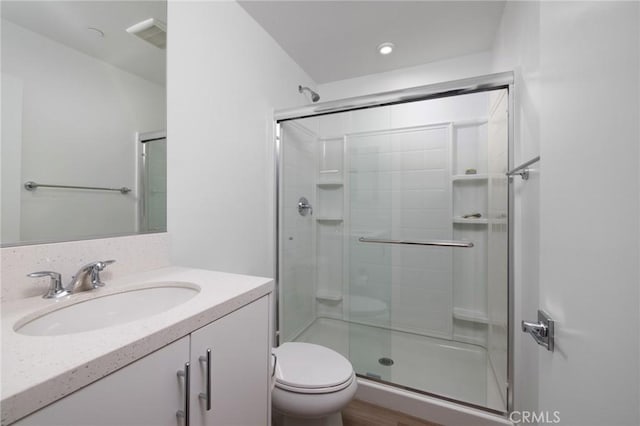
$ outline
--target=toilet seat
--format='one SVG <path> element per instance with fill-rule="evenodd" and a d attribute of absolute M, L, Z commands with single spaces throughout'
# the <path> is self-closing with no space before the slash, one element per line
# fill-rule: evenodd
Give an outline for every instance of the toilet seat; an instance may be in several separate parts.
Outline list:
<path fill-rule="evenodd" d="M 277 357 L 277 362 L 275 376 L 275 386 L 281 389 L 296 393 L 313 394 L 337 392 L 350 386 L 355 379 L 354 371 L 349 361 L 337 352 L 322 346 L 309 343 L 295 342 L 287 342 L 272 351 Z"/>
<path fill-rule="evenodd" d="M 355 379 L 355 373 L 348 379 L 343 383 L 339 385 L 334 387 L 320 388 L 309 388 L 292 386 L 283 384 L 276 381 L 275 386 L 280 389 L 296 393 L 303 394 L 322 394 L 336 392 L 345 389 L 350 386 Z"/>

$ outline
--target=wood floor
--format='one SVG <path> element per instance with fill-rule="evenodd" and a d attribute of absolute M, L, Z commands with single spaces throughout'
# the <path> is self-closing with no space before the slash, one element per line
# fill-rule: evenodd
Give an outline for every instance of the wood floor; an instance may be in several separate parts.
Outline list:
<path fill-rule="evenodd" d="M 344 426 L 438 426 L 437 424 L 429 422 L 375 405 L 358 400 L 353 400 L 342 412 L 343 422 Z"/>

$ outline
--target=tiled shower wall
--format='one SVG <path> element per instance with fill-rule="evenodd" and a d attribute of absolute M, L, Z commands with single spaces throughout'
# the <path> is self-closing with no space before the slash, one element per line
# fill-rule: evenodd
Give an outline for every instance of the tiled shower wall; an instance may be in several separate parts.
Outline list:
<path fill-rule="evenodd" d="M 365 304 L 369 300 L 381 301 L 388 306 L 388 315 L 366 316 L 370 312 L 354 303 L 348 309 L 353 318 L 380 325 L 390 325 L 394 328 L 448 337 L 452 336 L 452 249 L 431 248 L 364 243 L 358 242 L 358 237 L 411 240 L 450 239 L 452 230 L 449 179 L 449 151 L 450 127 L 445 125 L 384 132 L 347 135 L 347 148 L 349 163 L 349 189 L 350 195 L 349 224 L 351 231 L 349 238 L 350 297 Z"/>
<path fill-rule="evenodd" d="M 476 162 L 479 173 L 486 173 L 486 124 L 458 127 L 449 124 L 464 122 L 486 122 L 488 103 L 487 93 L 337 114 L 320 117 L 319 139 L 345 139 L 345 185 L 344 225 L 347 250 L 338 267 L 346 266 L 348 271 L 342 284 L 344 299 L 339 303 L 318 300 L 318 314 L 427 334 L 486 344 L 486 325 L 454 320 L 454 307 L 461 307 L 465 312 L 486 313 L 486 228 L 457 227 L 456 233 L 452 229 L 452 196 L 451 175 L 463 173 L 468 161 Z M 463 238 L 469 231 L 478 244 L 478 257 L 469 253 L 465 262 L 469 270 L 452 271 L 457 255 L 450 249 L 364 244 L 356 240 L 361 236 L 414 240 L 427 239 L 453 239 L 459 233 Z M 452 160 L 452 144 L 462 148 L 459 164 Z M 328 284 L 318 282 L 318 293 L 323 292 Z M 318 244 L 318 260 L 323 255 Z M 452 164 L 463 170 L 451 170 Z M 486 199 L 482 212 L 486 216 Z M 451 275 L 457 273 L 456 283 Z M 484 143 L 484 150 L 477 148 Z"/>

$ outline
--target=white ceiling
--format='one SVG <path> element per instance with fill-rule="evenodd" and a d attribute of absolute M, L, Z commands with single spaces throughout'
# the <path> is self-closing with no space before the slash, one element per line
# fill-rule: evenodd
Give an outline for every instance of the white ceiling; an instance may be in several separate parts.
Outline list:
<path fill-rule="evenodd" d="M 167 1 L 9 1 L 3 0 L 1 6 L 2 18 L 89 55 L 163 86 L 166 80 L 166 51 L 158 48 L 126 32 L 126 28 L 145 19 L 154 18 L 167 22 Z M 89 31 L 87 27 L 95 27 L 106 33 L 103 38 L 98 37 L 95 32 Z"/>
<path fill-rule="evenodd" d="M 387 71 L 484 51 L 491 48 L 502 14 L 505 1 L 283 1 L 241 1 L 240 4 L 283 48 L 318 84 Z M 393 42 L 396 47 L 392 54 L 384 56 L 377 53 L 376 47 L 383 42 Z"/>

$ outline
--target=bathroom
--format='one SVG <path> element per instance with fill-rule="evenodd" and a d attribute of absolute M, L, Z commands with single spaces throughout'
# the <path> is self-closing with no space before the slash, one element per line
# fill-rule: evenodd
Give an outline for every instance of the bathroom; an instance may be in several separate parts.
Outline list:
<path fill-rule="evenodd" d="M 342 324 L 345 348 L 331 347 L 350 361 L 357 375 L 354 402 L 372 410 L 385 410 L 430 424 L 465 425 L 492 424 L 640 425 L 640 8 L 637 2 L 199 2 L 121 2 L 122 12 L 109 10 L 106 2 L 2 2 L 2 224 L 2 424 L 87 424 L 82 411 L 101 413 L 105 424 L 185 424 L 190 412 L 193 424 L 269 424 L 272 410 L 273 347 L 304 335 L 286 327 L 309 325 L 290 316 L 309 311 L 322 323 Z M 379 134 L 405 138 L 404 128 L 416 133 L 440 132 L 444 145 L 412 151 L 430 153 L 446 163 L 433 179 L 447 195 L 437 229 L 415 229 L 415 236 L 402 234 L 397 217 L 374 212 L 384 232 L 371 232 L 356 201 L 368 201 L 355 188 L 392 190 L 397 183 L 380 175 L 373 188 L 367 181 L 366 151 L 403 154 Z M 139 318 L 91 331 L 62 331 L 50 337 L 15 333 L 16 327 L 58 307 L 139 283 L 183 283 L 172 299 L 193 298 L 147 318 L 145 298 L 119 315 Z M 109 379 L 133 390 L 141 380 L 130 368 L 163 349 L 175 365 L 167 379 L 146 376 L 151 386 L 166 379 L 177 393 L 162 400 L 136 392 L 135 404 L 171 410 L 168 422 L 137 417 L 138 409 L 116 423 L 108 414 L 119 402 L 82 395 Z M 405 364 L 398 348 L 407 332 L 462 348 L 487 346 L 494 312 L 508 319 L 508 332 L 495 343 L 494 374 L 475 368 L 469 360 L 453 368 L 427 354 L 405 362 L 414 368 L 396 375 L 386 373 Z M 256 344 L 259 369 L 242 371 L 258 383 L 250 394 L 243 389 L 216 390 L 224 371 L 214 371 L 211 393 L 200 373 L 209 358 L 231 360 L 250 351 L 248 340 Z M 50 277 L 26 278 L 35 271 L 58 271 L 64 284 L 85 263 L 114 259 L 113 265 L 100 264 L 103 287 L 55 299 L 43 299 Z M 422 262 L 454 265 L 424 282 L 447 287 L 445 292 L 403 285 L 403 264 L 394 263 L 399 252 L 418 256 L 434 253 Z M 491 163 L 467 161 L 490 156 L 490 130 L 498 131 L 510 155 L 498 167 L 501 173 L 540 157 L 521 174 L 497 181 L 490 192 Z M 553 352 L 521 331 L 521 321 L 538 322 L 541 309 L 555 321 Z M 474 248 L 398 247 L 353 239 L 474 241 Z M 149 17 L 166 30 L 166 51 L 125 30 Z M 201 346 L 197 333 L 219 323 L 237 331 L 216 333 L 233 352 Z M 96 45 L 111 41 L 144 46 L 149 57 L 130 50 L 96 59 Z M 508 230 L 493 222 L 488 194 L 500 194 L 508 210 Z M 60 28 L 78 26 L 85 40 L 71 49 L 61 35 L 53 36 L 53 16 Z M 491 303 L 491 264 L 504 280 L 496 311 L 481 311 Z M 25 187 L 27 182 L 112 188 L 118 191 Z M 20 67 L 38 69 L 37 94 Z M 193 389 L 190 405 L 184 393 L 189 359 Z M 363 301 L 376 318 L 361 320 L 357 301 Z M 489 119 L 499 97 L 505 108 L 494 124 Z M 419 383 L 409 381 L 432 369 L 441 375 Z M 261 421 L 235 421 L 233 412 L 256 415 Z M 109 81 L 109 90 L 90 89 L 97 78 Z M 37 52 L 32 63 L 19 61 L 28 48 Z M 199 411 L 224 417 L 199 423 Z M 380 56 L 378 46 L 391 42 L 395 51 Z M 300 196 L 306 196 L 309 208 L 298 214 Z M 372 366 L 358 358 L 370 351 L 375 358 Z M 384 330 L 372 340 L 361 330 Z M 62 123 L 74 129 L 73 138 L 64 136 Z M 44 139 L 70 145 L 63 152 Z M 89 324 L 89 311 L 73 323 Z M 108 20 L 126 19 L 113 31 Z M 491 358 L 489 347 L 473 356 Z M 377 362 L 384 357 L 396 363 L 390 367 Z M 345 426 L 354 411 L 343 410 Z M 488 377 L 496 381 L 491 400 Z M 403 220 L 409 215 L 401 207 L 395 209 Z M 83 15 L 101 18 L 92 22 L 81 21 Z M 302 137 L 315 143 L 289 143 Z M 309 112 L 324 107 L 324 116 Z M 195 318 L 188 309 L 201 309 Z"/>

